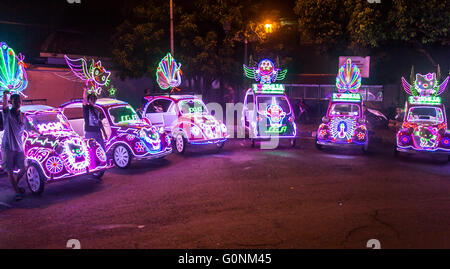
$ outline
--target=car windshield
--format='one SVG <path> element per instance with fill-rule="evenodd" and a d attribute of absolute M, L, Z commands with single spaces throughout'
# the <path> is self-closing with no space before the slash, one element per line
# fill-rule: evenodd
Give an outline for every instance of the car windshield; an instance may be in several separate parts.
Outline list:
<path fill-rule="evenodd" d="M 258 110 L 260 113 L 264 113 L 270 105 L 276 105 L 280 106 L 283 111 L 287 114 L 291 113 L 290 105 L 288 100 L 287 97 L 283 96 L 258 96 L 257 98 L 257 102 Z"/>
<path fill-rule="evenodd" d="M 444 122 L 444 116 L 442 111 L 441 108 L 437 107 L 411 107 L 409 110 L 408 114 L 407 121 L 412 122 L 427 122 L 435 124 L 439 124 Z"/>
<path fill-rule="evenodd" d="M 137 114 L 133 108 L 129 105 L 125 105 L 127 106 L 120 106 L 114 107 L 109 109 L 109 114 L 113 123 L 115 124 L 126 123 L 131 123 L 139 120 L 139 118 Z"/>
<path fill-rule="evenodd" d="M 337 104 L 333 104 L 329 112 L 330 116 L 359 116 L 360 110 L 360 106 L 356 104 L 340 103 L 335 103 Z"/>
<path fill-rule="evenodd" d="M 178 103 L 180 111 L 183 114 L 208 114 L 208 111 L 206 107 L 202 101 L 201 100 L 193 99 L 191 100 L 182 100 Z"/>
<path fill-rule="evenodd" d="M 55 133 L 59 131 L 72 131 L 71 127 L 65 116 L 60 113 L 56 113 L 42 112 L 44 113 L 39 113 L 32 115 L 27 115 L 27 118 L 30 125 L 36 128 L 36 130 L 43 134 L 50 133 Z"/>

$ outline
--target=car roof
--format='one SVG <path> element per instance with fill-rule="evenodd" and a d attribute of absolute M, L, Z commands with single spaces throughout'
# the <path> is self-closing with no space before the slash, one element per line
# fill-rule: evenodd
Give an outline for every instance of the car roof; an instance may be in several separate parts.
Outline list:
<path fill-rule="evenodd" d="M 97 99 L 96 104 L 97 105 L 101 106 L 108 107 L 119 105 L 128 105 L 128 103 L 127 102 L 111 98 L 100 98 L 102 99 Z M 73 108 L 78 106 L 83 103 L 83 100 L 81 99 L 77 99 L 65 103 L 60 106 L 60 107 L 69 108 Z"/>
<path fill-rule="evenodd" d="M 163 98 L 170 99 L 173 101 L 177 102 L 181 100 L 192 99 L 197 99 L 201 100 L 202 99 L 194 95 L 160 95 L 158 96 L 146 96 L 145 99 L 148 99 L 146 100 L 151 101 L 159 98 Z"/>

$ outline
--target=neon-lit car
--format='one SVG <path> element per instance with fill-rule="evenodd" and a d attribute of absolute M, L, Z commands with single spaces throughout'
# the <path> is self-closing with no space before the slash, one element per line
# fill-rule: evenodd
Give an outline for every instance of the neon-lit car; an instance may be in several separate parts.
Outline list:
<path fill-rule="evenodd" d="M 45 182 L 52 182 L 72 177 L 91 173 L 96 177 L 100 178 L 104 172 L 109 167 L 106 154 L 100 145 L 92 139 L 87 140 L 75 133 L 65 116 L 57 109 L 49 106 L 41 105 L 25 105 L 20 108 L 26 118 L 24 137 L 24 149 L 26 161 L 26 178 L 30 191 L 34 194 L 41 194 L 44 190 Z"/>
<path fill-rule="evenodd" d="M 249 132 L 253 148 L 256 139 L 265 139 L 273 137 L 277 137 L 281 139 L 290 139 L 291 146 L 295 146 L 297 133 L 297 127 L 295 123 L 295 115 L 289 100 L 285 93 L 284 86 L 281 84 L 253 84 L 253 86 L 246 92 L 242 114 L 241 121 L 242 126 Z"/>
<path fill-rule="evenodd" d="M 402 82 L 404 90 L 410 95 L 406 102 L 404 120 L 401 129 L 397 132 L 396 139 L 397 145 L 395 149 L 395 156 L 400 152 L 430 152 L 447 154 L 450 159 L 450 133 L 447 129 L 447 121 L 445 108 L 439 95 L 444 92 L 449 81 L 449 76 L 439 85 L 436 73 L 429 73 L 425 75 L 416 74 L 415 81 L 411 74 L 412 86 L 402 77 Z"/>
<path fill-rule="evenodd" d="M 450 154 L 450 133 L 447 129 L 447 122 L 445 108 L 441 102 L 441 98 L 437 96 L 424 97 L 420 96 L 410 96 L 406 103 L 404 120 L 401 128 L 397 133 L 396 137 L 397 142 L 397 146 L 395 151 L 396 155 L 400 152 L 438 152 Z"/>
<path fill-rule="evenodd" d="M 330 100 L 326 115 L 322 119 L 323 123 L 318 127 L 316 145 L 318 149 L 322 149 L 322 146 L 341 146 L 345 145 L 356 146 L 360 146 L 365 153 L 368 149 L 368 132 L 365 117 L 363 113 L 363 102 L 360 93 L 333 93 L 332 99 Z"/>
<path fill-rule="evenodd" d="M 171 95 L 169 96 L 154 96 L 146 97 L 148 101 L 144 107 L 142 116 L 147 119 L 151 124 L 163 127 L 165 131 L 171 134 L 175 141 L 175 148 L 177 152 L 181 154 L 185 152 L 187 144 L 197 145 L 202 144 L 214 144 L 221 149 L 228 138 L 226 126 L 218 121 L 214 116 L 210 115 L 206 106 L 201 99 L 191 95 Z"/>
<path fill-rule="evenodd" d="M 132 159 L 148 159 L 163 158 L 172 152 L 171 137 L 166 134 L 162 128 L 157 128 L 141 120 L 133 108 L 128 103 L 114 99 L 105 98 L 103 99 L 98 99 L 95 106 L 101 113 L 102 122 L 108 137 L 105 140 L 106 153 L 112 154 L 112 158 L 116 166 L 120 168 L 126 168 L 130 166 Z M 62 111 L 68 118 L 72 126 L 77 133 L 84 136 L 84 122 L 82 106 L 83 104 L 82 100 L 74 100 L 61 106 Z"/>

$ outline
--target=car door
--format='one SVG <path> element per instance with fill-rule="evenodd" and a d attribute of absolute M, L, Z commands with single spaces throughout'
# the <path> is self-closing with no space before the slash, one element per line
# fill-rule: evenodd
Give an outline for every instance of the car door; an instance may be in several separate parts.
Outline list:
<path fill-rule="evenodd" d="M 245 127 L 249 127 L 250 125 L 250 121 L 253 120 L 254 114 L 254 100 L 255 98 L 253 93 L 249 92 L 248 91 L 244 101 L 243 114 L 243 124 Z"/>

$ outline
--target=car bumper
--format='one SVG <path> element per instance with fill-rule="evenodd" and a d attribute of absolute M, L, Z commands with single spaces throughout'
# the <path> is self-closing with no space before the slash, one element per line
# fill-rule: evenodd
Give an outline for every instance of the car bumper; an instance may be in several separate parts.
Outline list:
<path fill-rule="evenodd" d="M 224 142 L 228 140 L 228 137 L 224 138 L 209 139 L 203 140 L 192 140 L 188 142 L 189 144 L 196 145 L 213 144 L 223 143 Z"/>
<path fill-rule="evenodd" d="M 450 150 L 448 151 L 442 149 L 428 150 L 423 150 L 411 148 L 405 148 L 397 147 L 397 151 L 400 152 L 414 154 L 433 154 L 446 155 L 450 155 Z"/>
<path fill-rule="evenodd" d="M 152 159 L 157 159 L 162 158 L 172 153 L 173 150 L 172 147 L 167 147 L 166 150 L 155 154 L 151 154 L 144 156 L 141 157 L 137 156 L 134 158 L 135 160 Z"/>
<path fill-rule="evenodd" d="M 339 143 L 327 141 L 317 141 L 316 143 L 320 145 L 326 146 L 343 147 L 359 147 L 363 146 L 368 142 L 362 143 L 353 143 L 355 142 L 349 143 Z"/>

